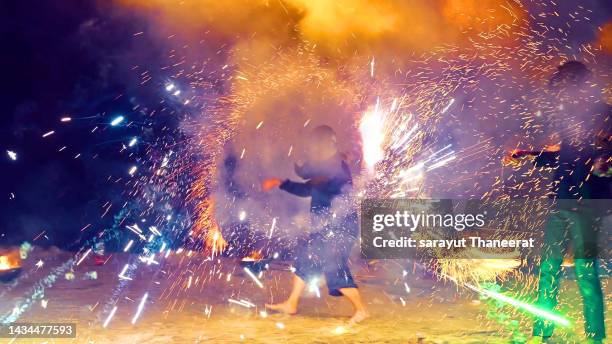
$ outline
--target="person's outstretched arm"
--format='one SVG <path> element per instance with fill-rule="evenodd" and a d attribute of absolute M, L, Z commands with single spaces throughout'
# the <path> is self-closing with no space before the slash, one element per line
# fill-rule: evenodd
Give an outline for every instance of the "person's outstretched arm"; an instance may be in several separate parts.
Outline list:
<path fill-rule="evenodd" d="M 502 162 L 505 165 L 520 166 L 523 160 L 529 159 L 537 166 L 555 167 L 557 165 L 560 147 L 559 145 L 550 145 L 539 151 L 533 151 L 517 149 L 510 151 L 507 155 L 503 157 Z"/>
<path fill-rule="evenodd" d="M 558 162 L 559 153 L 555 151 L 544 151 L 542 152 L 534 158 L 534 164 L 539 167 L 545 166 L 548 167 L 553 167 L 557 166 Z"/>
<path fill-rule="evenodd" d="M 280 189 L 300 197 L 310 197 L 312 189 L 312 182 L 308 181 L 304 183 L 300 182 L 296 182 L 286 179 L 279 186 Z"/>

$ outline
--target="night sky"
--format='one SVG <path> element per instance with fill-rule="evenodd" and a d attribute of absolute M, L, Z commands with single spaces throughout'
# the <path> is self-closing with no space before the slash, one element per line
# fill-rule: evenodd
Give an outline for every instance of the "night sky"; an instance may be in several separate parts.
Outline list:
<path fill-rule="evenodd" d="M 110 199 L 119 199 L 123 190 L 106 181 L 109 175 L 126 171 L 130 163 L 125 155 L 116 154 L 119 142 L 140 132 L 137 123 L 131 127 L 108 128 L 108 122 L 117 114 L 131 114 L 139 101 L 147 99 L 147 88 L 134 86 L 139 84 L 128 61 L 153 65 L 157 54 L 153 42 L 141 39 L 142 46 L 136 46 L 126 37 L 140 31 L 138 25 L 143 25 L 129 16 L 98 1 L 32 1 L 2 2 L 2 61 L 1 144 L 3 156 L 0 166 L 2 176 L 1 191 L 3 200 L 0 216 L 4 241 L 12 244 L 32 239 L 45 230 L 49 239 L 42 237 L 36 242 L 41 245 L 51 244 L 69 246 L 77 240 L 89 236 L 79 231 L 89 222 L 94 227 L 104 226 L 109 220 L 100 218 L 102 204 Z M 8 160 L 5 149 L 15 151 L 18 156 L 16 161 Z M 69 128 L 60 124 L 60 117 L 73 117 Z M 90 131 L 99 123 L 101 129 L 93 136 Z M 55 134 L 43 139 L 42 134 L 55 129 Z M 141 149 L 134 154 L 142 154 Z"/>

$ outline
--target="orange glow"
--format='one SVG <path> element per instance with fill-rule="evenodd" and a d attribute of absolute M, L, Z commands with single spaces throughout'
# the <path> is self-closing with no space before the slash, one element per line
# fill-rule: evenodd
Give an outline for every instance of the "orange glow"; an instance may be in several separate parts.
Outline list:
<path fill-rule="evenodd" d="M 204 240 L 205 244 L 205 249 L 213 255 L 219 254 L 223 252 L 227 246 L 227 242 L 223 237 L 220 227 L 214 217 L 214 200 L 211 198 L 205 198 L 196 205 L 197 214 L 197 218 L 193 226 L 192 236 Z"/>
<path fill-rule="evenodd" d="M 443 13 L 445 21 L 462 31 L 467 30 L 486 31 L 496 29 L 502 26 L 509 28 L 514 23 L 523 17 L 524 11 L 517 5 L 507 1 L 491 0 L 446 0 L 443 6 Z"/>
<path fill-rule="evenodd" d="M 227 242 L 223 237 L 220 229 L 216 222 L 213 222 L 212 226 L 208 232 L 206 233 L 206 237 L 205 241 L 206 245 L 206 249 L 214 255 L 219 254 L 224 251 L 227 246 Z"/>
<path fill-rule="evenodd" d="M 600 45 L 602 50 L 607 53 L 612 54 L 612 21 L 607 23 L 602 27 L 598 36 L 598 39 L 597 44 Z"/>
<path fill-rule="evenodd" d="M 0 256 L 0 271 L 4 271 L 19 268 L 21 267 L 21 261 L 19 256 L 19 252 L 16 250 L 10 250 L 7 252 L 3 252 Z"/>
<path fill-rule="evenodd" d="M 424 51 L 443 44 L 463 44 L 468 47 L 470 42 L 461 38 L 467 33 L 491 33 L 495 36 L 501 37 L 518 28 L 518 24 L 525 20 L 525 10 L 515 2 L 503 0 L 464 0 L 408 1 L 386 0 L 373 1 L 367 0 L 303 0 L 255 1 L 238 0 L 224 1 L 202 0 L 114 0 L 126 7 L 148 15 L 156 21 L 158 30 L 169 29 L 172 33 L 181 32 L 188 35 L 197 35 L 210 29 L 218 37 L 239 37 L 243 44 L 237 44 L 251 56 L 275 54 L 274 50 L 266 53 L 261 45 L 249 43 L 250 38 L 270 42 L 272 46 L 291 46 L 296 30 L 304 40 L 315 44 L 319 52 L 327 57 L 343 59 L 354 57 L 355 52 L 374 54 L 391 51 L 397 54 Z"/>
<path fill-rule="evenodd" d="M 560 144 L 551 144 L 553 145 L 548 145 L 544 147 L 544 151 L 549 152 L 556 152 L 560 151 Z"/>
<path fill-rule="evenodd" d="M 241 259 L 241 260 L 245 262 L 252 261 L 257 261 L 262 259 L 263 257 L 263 255 L 258 251 L 254 251 L 248 256 Z"/>

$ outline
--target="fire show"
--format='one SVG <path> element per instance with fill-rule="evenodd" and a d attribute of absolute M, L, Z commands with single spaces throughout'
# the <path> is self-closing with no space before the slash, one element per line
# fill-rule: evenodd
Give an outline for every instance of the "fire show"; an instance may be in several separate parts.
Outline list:
<path fill-rule="evenodd" d="M 180 343 L 386 343 L 441 344 L 605 343 L 612 326 L 607 314 L 611 303 L 612 235 L 612 4 L 606 0 L 563 1 L 541 0 L 28 0 L 2 3 L 2 97 L 0 249 L 0 343 Z"/>

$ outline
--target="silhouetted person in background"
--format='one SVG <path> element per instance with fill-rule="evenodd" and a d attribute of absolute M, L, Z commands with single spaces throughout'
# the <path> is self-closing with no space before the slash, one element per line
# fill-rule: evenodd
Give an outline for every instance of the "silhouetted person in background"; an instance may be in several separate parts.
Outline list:
<path fill-rule="evenodd" d="M 549 217 L 545 230 L 538 291 L 538 306 L 548 311 L 553 311 L 558 301 L 559 283 L 563 258 L 568 246 L 572 246 L 577 280 L 583 300 L 586 336 L 588 343 L 601 343 L 605 337 L 604 304 L 597 263 L 598 217 L 594 199 L 612 199 L 610 189 L 611 173 L 610 164 L 611 106 L 601 102 L 593 93 L 594 85 L 590 81 L 591 73 L 584 64 L 576 61 L 568 61 L 560 66 L 549 82 L 549 90 L 555 97 L 555 107 L 549 118 L 558 141 L 539 152 L 515 151 L 504 160 L 511 163 L 526 157 L 532 157 L 536 166 L 547 166 L 555 169 L 551 192 L 557 205 Z M 530 343 L 542 343 L 552 336 L 554 325 L 550 320 L 537 318 Z M 603 228 L 603 235 L 607 235 L 607 229 Z"/>

